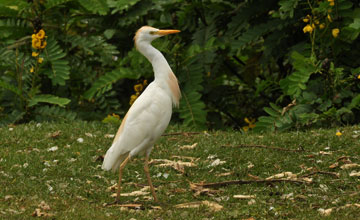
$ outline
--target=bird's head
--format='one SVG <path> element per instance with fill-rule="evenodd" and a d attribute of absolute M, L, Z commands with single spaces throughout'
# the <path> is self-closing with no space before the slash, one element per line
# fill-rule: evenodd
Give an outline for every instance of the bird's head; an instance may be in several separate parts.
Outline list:
<path fill-rule="evenodd" d="M 141 42 L 149 43 L 149 44 L 154 40 L 158 38 L 166 35 L 171 34 L 179 33 L 181 31 L 177 30 L 162 30 L 148 26 L 143 26 L 137 31 L 134 38 L 135 44 L 136 45 L 137 45 Z"/>

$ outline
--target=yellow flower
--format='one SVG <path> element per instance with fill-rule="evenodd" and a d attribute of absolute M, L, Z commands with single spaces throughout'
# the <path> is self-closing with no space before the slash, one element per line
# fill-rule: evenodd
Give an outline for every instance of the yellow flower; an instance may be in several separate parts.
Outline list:
<path fill-rule="evenodd" d="M 35 57 L 36 57 L 40 54 L 36 52 L 32 52 L 32 56 Z"/>
<path fill-rule="evenodd" d="M 35 49 L 40 49 L 41 45 L 41 41 L 38 39 L 37 38 L 33 38 L 32 41 L 32 47 Z"/>
<path fill-rule="evenodd" d="M 303 32 L 305 33 L 310 32 L 308 33 L 312 33 L 313 29 L 311 26 L 312 25 L 307 24 L 309 25 L 307 25 L 303 28 Z"/>
<path fill-rule="evenodd" d="M 134 90 L 137 92 L 141 92 L 143 89 L 143 85 L 142 84 L 138 84 L 134 86 Z"/>
<path fill-rule="evenodd" d="M 46 41 L 43 41 L 41 44 L 40 48 L 43 49 L 46 47 L 47 43 Z"/>
<path fill-rule="evenodd" d="M 337 136 L 341 136 L 343 134 L 339 131 L 337 131 L 335 135 Z"/>
<path fill-rule="evenodd" d="M 134 95 L 131 95 L 129 104 L 132 105 L 134 103 L 138 96 Z"/>
<path fill-rule="evenodd" d="M 330 6 L 334 6 L 335 5 L 334 0 L 328 0 Z"/>
<path fill-rule="evenodd" d="M 34 67 L 31 67 L 30 72 L 33 73 L 34 71 Z"/>
<path fill-rule="evenodd" d="M 310 21 L 309 20 L 308 18 L 304 18 L 303 21 L 304 22 L 306 23 Z"/>
<path fill-rule="evenodd" d="M 358 79 L 360 80 L 360 73 L 357 78 Z"/>
<path fill-rule="evenodd" d="M 45 36 L 45 32 L 42 28 L 36 35 L 37 38 L 39 39 L 43 39 Z"/>
<path fill-rule="evenodd" d="M 146 79 L 143 81 L 143 85 L 145 86 L 149 84 L 148 83 Z"/>
<path fill-rule="evenodd" d="M 38 58 L 38 63 L 42 64 L 41 63 L 43 62 L 43 58 Z"/>
<path fill-rule="evenodd" d="M 341 31 L 337 28 L 333 29 L 332 30 L 332 34 L 334 38 L 338 37 L 338 35 L 340 32 Z"/>
<path fill-rule="evenodd" d="M 325 23 L 324 25 L 323 23 L 319 25 L 320 30 L 321 29 L 324 29 L 325 27 Z"/>
<path fill-rule="evenodd" d="M 249 125 L 247 126 L 243 126 L 243 130 L 246 132 L 250 129 L 254 128 L 255 127 L 257 126 L 254 124 L 256 120 L 254 119 L 249 119 L 246 117 L 245 116 L 244 121 Z"/>
<path fill-rule="evenodd" d="M 35 39 L 36 37 L 36 35 L 34 34 L 32 34 L 32 39 Z"/>
<path fill-rule="evenodd" d="M 331 21 L 332 23 L 332 19 L 329 13 L 327 17 L 330 23 Z"/>
<path fill-rule="evenodd" d="M 315 28 L 315 26 L 313 22 L 311 25 L 311 26 L 314 30 Z"/>
<path fill-rule="evenodd" d="M 319 20 L 315 20 L 314 22 L 317 26 L 319 24 Z"/>

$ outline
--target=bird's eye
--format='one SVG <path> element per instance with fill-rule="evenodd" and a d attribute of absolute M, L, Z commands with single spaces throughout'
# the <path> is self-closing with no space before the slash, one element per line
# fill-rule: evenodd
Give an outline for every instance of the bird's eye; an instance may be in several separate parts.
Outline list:
<path fill-rule="evenodd" d="M 156 34 L 155 33 L 155 31 L 150 31 L 149 33 L 152 35 Z"/>

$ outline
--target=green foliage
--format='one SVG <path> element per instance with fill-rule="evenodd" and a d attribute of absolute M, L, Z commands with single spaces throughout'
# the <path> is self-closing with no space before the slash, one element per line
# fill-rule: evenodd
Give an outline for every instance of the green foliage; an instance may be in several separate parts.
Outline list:
<path fill-rule="evenodd" d="M 235 2 L 227 0 L 213 1 L 204 1 L 96 0 L 37 0 L 31 1 L 5 0 L 0 2 L 0 114 L 0 124 L 39 120 L 51 120 L 51 114 L 56 119 L 76 117 L 87 120 L 101 120 L 114 113 L 123 116 L 129 107 L 130 97 L 133 93 L 133 86 L 144 80 L 152 82 L 153 74 L 151 64 L 133 46 L 133 35 L 140 26 L 147 25 L 166 29 L 170 28 L 182 30 L 180 34 L 163 38 L 153 43 L 165 56 L 179 80 L 182 93 L 180 108 L 176 110 L 172 120 L 198 129 L 231 127 L 239 129 L 248 124 L 244 118 L 257 118 L 255 130 L 260 132 L 268 130 L 275 131 L 316 126 L 329 126 L 358 123 L 360 119 L 359 94 L 360 57 L 358 53 L 360 28 L 360 11 L 355 2 L 349 0 L 323 1 L 276 0 Z M 47 46 L 42 50 L 35 50 L 31 44 L 32 34 L 41 28 L 45 30 Z M 44 109 L 49 109 L 55 113 L 46 115 Z M 38 57 L 33 57 L 32 52 L 39 52 Z"/>
<path fill-rule="evenodd" d="M 54 39 L 48 39 L 48 44 L 45 50 L 45 56 L 46 60 L 50 63 L 50 66 L 45 70 L 44 74 L 48 76 L 51 80 L 53 85 L 65 85 L 65 81 L 69 79 L 70 72 L 70 68 L 69 63 L 67 60 L 63 59 L 66 55 L 59 46 Z"/>
<path fill-rule="evenodd" d="M 35 120 L 40 122 L 45 121 L 72 121 L 76 119 L 77 118 L 77 114 L 73 112 L 66 110 L 66 109 L 55 106 L 50 106 L 52 107 L 46 106 L 40 106 L 42 107 L 37 107 L 34 112 L 35 116 Z"/>
<path fill-rule="evenodd" d="M 119 69 L 116 69 L 100 77 L 99 78 L 98 80 L 94 82 L 91 88 L 84 93 L 84 98 L 89 99 L 93 98 L 96 94 L 100 95 L 104 93 L 112 88 L 111 86 L 116 82 L 121 79 L 127 78 L 130 79 L 135 79 L 139 77 L 136 74 L 132 73 L 130 69 L 120 67 Z"/>
<path fill-rule="evenodd" d="M 33 97 L 32 98 L 29 102 L 28 106 L 31 107 L 41 102 L 42 102 L 59 105 L 60 107 L 64 107 L 66 105 L 70 102 L 70 99 L 64 98 L 62 98 L 55 96 L 47 94 L 43 94 L 41 95 L 37 95 Z"/>

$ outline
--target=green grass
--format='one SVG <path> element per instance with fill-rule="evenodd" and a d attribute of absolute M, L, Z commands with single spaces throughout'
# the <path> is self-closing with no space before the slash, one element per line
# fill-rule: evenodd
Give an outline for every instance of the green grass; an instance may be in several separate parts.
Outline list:
<path fill-rule="evenodd" d="M 350 162 L 360 164 L 360 127 L 348 127 L 340 128 L 344 135 L 336 136 L 336 129 L 323 129 L 300 132 L 257 134 L 244 134 L 234 131 L 217 131 L 192 135 L 174 135 L 162 137 L 151 153 L 151 159 L 162 159 L 190 161 L 186 159 L 177 159 L 172 156 L 185 156 L 197 158 L 195 167 L 185 167 L 185 174 L 170 167 L 160 167 L 153 164 L 149 168 L 156 188 L 162 210 L 153 209 L 157 204 L 143 196 L 133 197 L 122 197 L 121 201 L 125 204 L 134 203 L 143 205 L 141 210 L 130 210 L 114 206 L 103 206 L 104 203 L 113 201 L 107 188 L 116 183 L 117 174 L 101 170 L 101 157 L 111 144 L 112 138 L 104 138 L 104 134 L 115 134 L 117 127 L 109 124 L 91 123 L 77 121 L 72 123 L 49 123 L 20 125 L 12 128 L 4 127 L 0 129 L 0 219 L 29 219 L 43 200 L 51 209 L 41 211 L 52 214 L 55 219 L 231 219 L 322 219 L 360 219 L 360 207 L 345 205 L 360 203 L 360 178 L 348 175 L 353 171 L 360 172 L 360 167 L 342 170 L 340 166 Z M 213 194 L 203 194 L 195 196 L 188 183 L 211 182 L 219 182 L 231 180 L 254 180 L 248 174 L 264 178 L 286 171 L 303 176 L 316 171 L 339 173 L 339 178 L 326 174 L 315 173 L 308 177 L 313 178 L 312 184 L 280 183 L 254 183 L 243 185 L 233 185 L 221 187 Z M 147 183 L 143 169 L 143 158 L 137 157 L 124 168 L 123 193 L 139 190 Z M 205 200 L 215 202 L 224 207 L 219 211 L 213 211 L 204 204 L 198 208 L 174 208 L 178 204 Z M 288 152 L 279 150 L 248 147 L 240 148 L 225 146 L 238 144 L 261 145 L 292 149 L 306 149 L 306 152 Z M 235 199 L 233 195 L 256 195 L 255 199 L 249 204 L 250 199 Z M 321 208 L 326 209 L 333 208 L 331 214 L 326 218 L 317 211 Z M 194 149 L 181 150 L 180 146 L 198 143 Z M 218 158 L 226 163 L 211 167 L 210 164 Z M 170 127 L 167 132 L 182 132 L 182 128 Z M 328 167 L 336 162 L 340 164 L 335 168 Z M 217 176 L 218 174 L 232 172 L 227 176 Z M 55 151 L 47 151 L 54 146 L 59 148 Z M 83 138 L 83 143 L 78 143 L 77 138 Z M 320 154 L 320 150 L 331 154 Z"/>

